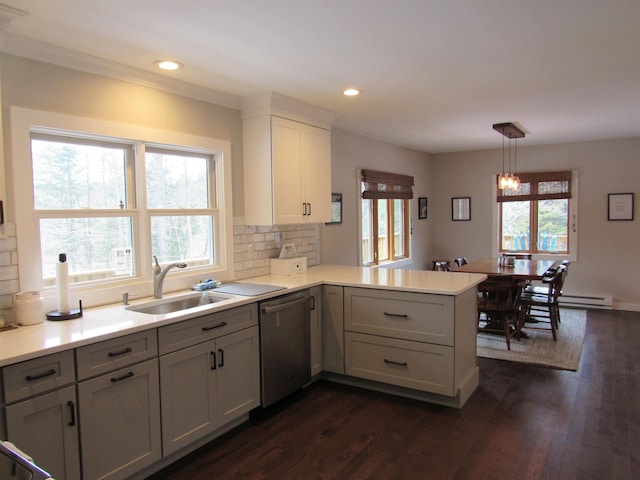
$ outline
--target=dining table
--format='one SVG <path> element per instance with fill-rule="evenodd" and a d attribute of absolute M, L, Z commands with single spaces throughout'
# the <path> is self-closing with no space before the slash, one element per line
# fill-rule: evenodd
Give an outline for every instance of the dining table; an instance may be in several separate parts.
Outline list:
<path fill-rule="evenodd" d="M 553 260 L 536 260 L 514 259 L 512 265 L 501 265 L 501 258 L 491 258 L 472 261 L 462 266 L 453 268 L 452 271 L 456 272 L 475 273 L 480 273 L 485 274 L 490 277 L 503 276 L 528 281 L 542 279 L 546 271 L 550 268 L 556 266 L 557 262 Z"/>
<path fill-rule="evenodd" d="M 504 258 L 490 258 L 473 261 L 459 267 L 452 268 L 452 272 L 481 273 L 487 275 L 488 279 L 484 282 L 478 285 L 478 291 L 483 292 L 483 284 L 498 281 L 503 284 L 504 289 L 515 289 L 519 292 L 527 283 L 533 280 L 541 280 L 548 269 L 557 266 L 558 262 L 551 260 L 541 260 L 513 259 L 513 264 L 504 265 Z M 484 326 L 480 326 L 480 311 L 479 309 L 478 322 L 478 331 L 497 333 L 506 335 L 508 340 L 511 335 L 507 335 L 504 324 L 504 318 L 487 315 Z M 521 321 L 513 322 L 515 330 L 513 334 L 519 339 L 529 337 L 522 329 L 524 325 Z"/>

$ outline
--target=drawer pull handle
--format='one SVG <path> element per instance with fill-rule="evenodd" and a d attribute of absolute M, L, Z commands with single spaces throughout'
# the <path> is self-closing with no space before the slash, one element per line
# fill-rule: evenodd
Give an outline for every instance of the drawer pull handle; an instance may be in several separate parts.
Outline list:
<path fill-rule="evenodd" d="M 70 423 L 69 421 L 68 426 L 75 426 L 76 424 L 75 410 L 75 406 L 73 401 L 68 401 L 67 404 L 68 405 L 70 410 L 71 418 Z"/>
<path fill-rule="evenodd" d="M 134 373 L 130 371 L 126 374 L 119 377 L 114 377 L 110 379 L 113 383 L 121 381 L 134 376 Z"/>
<path fill-rule="evenodd" d="M 408 366 L 407 362 L 398 362 L 391 360 L 385 358 L 384 361 L 387 364 L 389 364 L 401 366 Z"/>
<path fill-rule="evenodd" d="M 202 331 L 208 331 L 224 327 L 225 326 L 227 326 L 227 322 L 224 322 L 224 321 L 212 326 L 208 326 L 202 327 Z"/>
<path fill-rule="evenodd" d="M 408 315 L 406 314 L 397 314 L 388 312 L 384 312 L 383 315 L 385 316 L 399 318 L 408 318 Z"/>
<path fill-rule="evenodd" d="M 114 357 L 126 354 L 132 352 L 132 348 L 128 347 L 123 350 L 118 352 L 109 352 L 108 355 L 110 357 Z"/>
<path fill-rule="evenodd" d="M 51 369 L 46 372 L 41 374 L 34 375 L 30 375 L 26 376 L 26 380 L 28 381 L 32 381 L 41 379 L 50 376 L 54 375 L 57 373 L 55 369 Z"/>

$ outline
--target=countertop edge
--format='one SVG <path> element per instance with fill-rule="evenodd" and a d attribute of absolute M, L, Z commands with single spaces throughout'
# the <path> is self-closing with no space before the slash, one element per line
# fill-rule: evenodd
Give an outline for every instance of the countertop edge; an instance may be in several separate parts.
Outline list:
<path fill-rule="evenodd" d="M 300 290 L 326 284 L 346 287 L 367 288 L 452 296 L 457 296 L 481 283 L 487 276 L 482 274 L 389 269 L 322 265 L 309 268 L 305 273 L 290 276 L 280 275 L 269 275 L 238 280 L 242 283 L 259 283 L 281 286 L 285 289 L 256 296 L 235 296 L 232 300 L 193 309 L 187 312 L 162 315 L 151 315 L 125 310 L 124 305 L 110 305 L 86 309 L 82 318 L 62 321 L 44 321 L 36 325 L 20 326 L 16 329 L 0 333 L 0 367 L 80 347 L 197 317 L 253 303 Z M 166 298 L 182 295 L 191 291 L 167 293 Z M 131 305 L 147 302 L 150 298 L 132 300 Z M 113 321 L 114 316 L 120 317 Z"/>

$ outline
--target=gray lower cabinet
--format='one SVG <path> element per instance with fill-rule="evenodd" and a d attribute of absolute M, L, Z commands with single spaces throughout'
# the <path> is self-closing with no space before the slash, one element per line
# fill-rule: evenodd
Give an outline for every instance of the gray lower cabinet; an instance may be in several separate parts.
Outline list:
<path fill-rule="evenodd" d="M 259 336 L 256 305 L 252 305 L 189 321 L 179 326 L 164 327 L 160 329 L 160 377 L 162 405 L 162 434 L 163 454 L 166 456 L 183 448 L 252 410 L 260 405 Z M 185 346 L 187 337 L 191 339 L 192 345 L 172 351 L 171 344 Z M 221 335 L 216 338 L 208 339 L 213 335 Z M 248 323 L 254 325 L 244 329 Z M 165 349 L 170 352 L 163 355 Z"/>
<path fill-rule="evenodd" d="M 322 345 L 323 367 L 324 371 L 340 374 L 345 374 L 344 357 L 344 316 L 343 312 L 344 302 L 343 287 L 331 285 L 322 285 Z"/>
<path fill-rule="evenodd" d="M 2 376 L 6 406 L 4 410 L 6 423 L 6 439 L 31 456 L 37 464 L 60 480 L 80 480 L 80 458 L 74 362 L 73 351 L 66 351 L 7 366 L 2 369 Z M 7 466 L 3 462 L 0 478 L 13 478 L 10 471 L 6 471 Z"/>
<path fill-rule="evenodd" d="M 346 375 L 389 385 L 407 388 L 440 397 L 424 397 L 436 402 L 458 407 L 462 406 L 478 384 L 478 372 L 475 353 L 476 332 L 475 319 L 476 297 L 473 290 L 454 296 L 363 288 L 346 287 L 344 291 L 345 365 Z"/>
<path fill-rule="evenodd" d="M 310 315 L 310 335 L 311 375 L 312 377 L 321 373 L 323 369 L 322 338 L 323 321 L 322 308 L 322 286 L 317 286 L 309 289 L 312 300 L 312 305 Z"/>
<path fill-rule="evenodd" d="M 78 425 L 76 415 L 76 389 L 75 384 L 61 389 L 13 404 L 6 407 L 7 437 L 13 443 L 34 458 L 38 465 L 53 475 L 55 479 L 66 480 L 80 480 L 80 471 Z"/>
<path fill-rule="evenodd" d="M 155 328 L 89 345 L 76 349 L 76 358 L 78 377 L 78 398 L 83 480 L 119 480 L 129 476 L 161 459 L 162 455 L 161 442 L 159 380 L 157 334 Z"/>
<path fill-rule="evenodd" d="M 83 480 L 106 479 L 112 480 L 125 478 L 161 459 L 161 440 L 158 365 L 156 358 L 77 383 L 80 412 Z"/>

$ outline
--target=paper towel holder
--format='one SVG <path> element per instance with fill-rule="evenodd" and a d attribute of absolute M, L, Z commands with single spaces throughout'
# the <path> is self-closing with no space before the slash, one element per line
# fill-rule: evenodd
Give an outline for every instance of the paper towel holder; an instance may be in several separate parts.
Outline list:
<path fill-rule="evenodd" d="M 46 319 L 54 321 L 66 320 L 79 318 L 83 316 L 82 300 L 79 300 L 79 308 L 75 309 L 73 307 L 70 311 L 66 313 L 62 313 L 57 310 L 51 311 L 46 313 Z"/>

